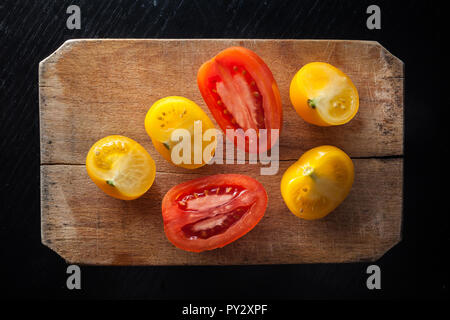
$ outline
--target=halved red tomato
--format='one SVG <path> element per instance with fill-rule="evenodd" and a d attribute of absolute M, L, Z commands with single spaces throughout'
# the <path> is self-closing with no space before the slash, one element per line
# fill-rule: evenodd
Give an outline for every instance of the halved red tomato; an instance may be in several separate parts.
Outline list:
<path fill-rule="evenodd" d="M 164 228 L 167 238 L 177 247 L 186 251 L 199 252 L 222 247 L 238 239 L 254 228 L 263 216 L 267 206 L 267 194 L 263 186 L 256 180 L 248 176 L 236 174 L 221 174 L 195 179 L 178 185 L 169 190 L 164 197 L 162 203 L 162 213 L 164 224 Z"/>
<path fill-rule="evenodd" d="M 243 129 L 244 133 L 249 129 L 253 129 L 255 134 L 245 136 L 245 152 L 263 152 L 270 149 L 276 143 L 276 139 L 271 139 L 272 129 L 281 129 L 282 121 L 282 105 L 279 90 L 271 71 L 261 58 L 251 50 L 241 47 L 231 47 L 224 50 L 202 65 L 198 71 L 197 80 L 200 91 L 214 118 L 224 132 L 228 129 Z M 267 141 L 259 138 L 261 129 L 267 129 Z M 243 135 L 242 130 L 235 131 L 235 135 Z M 232 141 L 239 147 L 234 136 Z"/>

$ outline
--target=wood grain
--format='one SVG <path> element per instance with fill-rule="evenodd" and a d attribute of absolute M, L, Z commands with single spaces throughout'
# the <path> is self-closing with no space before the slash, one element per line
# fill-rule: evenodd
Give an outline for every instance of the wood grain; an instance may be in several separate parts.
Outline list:
<path fill-rule="evenodd" d="M 41 63 L 40 71 L 41 123 L 41 163 L 84 163 L 86 154 L 92 144 L 103 136 L 111 134 L 124 134 L 142 143 L 150 142 L 143 126 L 146 113 L 153 102 L 160 98 L 171 95 L 185 96 L 196 102 L 212 117 L 204 103 L 196 84 L 196 73 L 201 64 L 223 49 L 232 45 L 241 45 L 256 51 L 270 67 L 279 86 L 283 103 L 284 121 L 280 144 L 280 159 L 296 159 L 305 151 L 318 145 L 329 144 L 342 148 L 352 157 L 395 156 L 403 154 L 403 64 L 376 42 L 346 41 L 274 40 L 79 40 L 67 42 L 56 52 Z M 301 66 L 312 61 L 326 61 L 340 68 L 351 77 L 360 94 L 360 109 L 356 117 L 347 125 L 328 128 L 318 127 L 304 122 L 295 112 L 290 103 L 288 92 L 291 79 Z"/>
<path fill-rule="evenodd" d="M 53 165 L 43 166 L 41 171 L 43 216 L 42 237 L 44 243 L 71 262 L 94 264 L 133 265 L 154 265 L 203 264 L 212 265 L 363 261 L 376 259 L 400 240 L 402 195 L 401 191 L 402 160 L 398 159 L 356 159 L 355 163 L 356 179 L 349 197 L 331 214 L 322 220 L 310 221 L 299 219 L 290 213 L 284 204 L 279 187 L 281 173 L 294 161 L 282 161 L 279 175 L 271 176 L 260 176 L 258 165 L 230 165 L 208 166 L 192 173 L 158 172 L 154 185 L 147 194 L 135 201 L 122 201 L 111 198 L 99 190 L 90 180 L 83 165 Z M 175 184 L 202 176 L 224 171 L 250 175 L 259 180 L 268 191 L 269 203 L 265 216 L 252 232 L 224 248 L 198 254 L 185 252 L 174 247 L 165 237 L 160 209 L 162 197 Z"/>
<path fill-rule="evenodd" d="M 39 70 L 41 153 L 41 221 L 42 241 L 70 262 L 89 264 L 134 265 L 171 265 L 186 264 L 199 265 L 340 262 L 375 260 L 400 240 L 402 215 L 403 147 L 403 63 L 373 41 L 287 40 L 71 40 L 42 62 Z M 284 116 L 283 130 L 280 142 L 280 169 L 275 176 L 259 176 L 259 165 L 212 165 L 192 171 L 171 166 L 154 149 L 143 127 L 145 113 L 154 101 L 167 95 L 182 95 L 194 100 L 209 114 L 196 86 L 196 73 L 200 64 L 230 45 L 241 45 L 256 51 L 271 68 L 281 92 Z M 172 246 L 166 239 L 163 231 L 160 210 L 160 202 L 166 191 L 175 184 L 201 176 L 226 172 L 238 172 L 251 175 L 264 184 L 269 195 L 269 206 L 264 218 L 255 229 L 243 238 L 221 249 L 199 254 L 187 253 Z M 356 168 L 356 180 L 350 195 L 338 209 L 323 220 L 311 222 L 298 219 L 288 211 L 281 198 L 279 183 L 283 171 L 306 150 L 322 144 L 336 145 L 353 157 Z M 352 78 L 360 94 L 360 111 L 349 124 L 331 128 L 322 128 L 310 125 L 297 116 L 289 102 L 288 91 L 291 78 L 302 65 L 312 61 L 325 61 L 337 66 Z M 157 162 L 157 180 L 145 197 L 130 202 L 120 201 L 106 196 L 89 180 L 84 167 L 84 159 L 91 145 L 100 138 L 112 134 L 123 134 L 140 142 Z"/>

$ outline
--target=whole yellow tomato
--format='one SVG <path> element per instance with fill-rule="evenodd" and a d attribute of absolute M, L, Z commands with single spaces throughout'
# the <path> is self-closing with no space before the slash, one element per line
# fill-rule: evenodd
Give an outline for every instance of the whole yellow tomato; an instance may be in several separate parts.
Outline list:
<path fill-rule="evenodd" d="M 202 139 L 201 146 L 195 147 L 194 142 L 194 127 L 200 124 L 203 135 L 209 129 L 214 129 L 214 125 L 205 112 L 196 104 L 192 101 L 186 98 L 177 96 L 170 96 L 157 101 L 152 105 L 147 113 L 145 120 L 145 128 L 152 141 L 157 151 L 168 161 L 173 164 L 184 168 L 193 169 L 203 166 L 214 156 L 215 143 L 211 149 L 212 151 L 206 160 L 203 154 L 205 148 L 216 142 L 214 137 L 210 141 Z M 175 129 L 185 129 L 189 131 L 191 140 L 190 159 L 190 163 L 183 163 L 176 164 L 172 159 L 172 154 L 173 149 L 178 142 L 171 139 L 172 134 Z M 195 159 L 201 157 L 201 163 L 195 163 Z"/>
<path fill-rule="evenodd" d="M 327 63 L 319 62 L 313 62 L 305 65 L 295 75 L 291 82 L 290 89 L 290 99 L 297 113 L 307 122 L 320 126 L 328 126 L 345 124 L 351 120 L 357 113 L 359 106 L 359 98 L 357 90 L 349 77 L 343 72 L 337 68 Z"/>
<path fill-rule="evenodd" d="M 284 200 L 291 212 L 297 216 L 308 220 L 321 218 L 327 215 L 337 207 L 347 196 L 352 186 L 354 178 L 354 168 L 353 163 L 349 156 L 337 147 L 331 146 L 321 146 L 312 149 L 306 152 L 300 157 L 298 161 L 291 165 L 284 174 L 281 181 L 281 192 Z"/>
<path fill-rule="evenodd" d="M 113 197 L 124 200 L 130 200 L 138 198 L 146 192 L 151 186 L 155 178 L 155 174 L 156 170 L 154 161 L 145 149 L 137 142 L 129 138 L 118 135 L 112 135 L 101 139 L 94 144 L 89 151 L 86 158 L 86 168 L 89 176 L 97 186 L 107 194 Z"/>

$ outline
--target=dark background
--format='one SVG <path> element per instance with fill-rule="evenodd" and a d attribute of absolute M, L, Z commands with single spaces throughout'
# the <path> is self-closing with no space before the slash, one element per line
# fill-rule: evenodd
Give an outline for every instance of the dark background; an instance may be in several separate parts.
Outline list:
<path fill-rule="evenodd" d="M 448 242 L 449 238 L 448 207 L 439 206 L 447 195 L 445 160 L 448 147 L 444 133 L 444 112 L 449 106 L 446 71 L 448 61 L 441 57 L 440 42 L 444 40 L 444 10 L 430 1 L 246 1 L 239 0 L 205 1 L 113 1 L 43 1 L 8 0 L 0 2 L 0 89 L 1 94 L 0 149 L 1 158 L 0 175 L 1 200 L 0 223 L 0 290 L 10 298 L 104 298 L 199 299 L 216 298 L 229 299 L 250 298 L 254 299 L 437 298 L 448 297 Z M 382 270 L 382 290 L 366 289 L 366 269 L 369 263 L 343 264 L 206 267 L 102 267 L 82 266 L 82 290 L 68 290 L 65 285 L 67 263 L 40 242 L 38 63 L 54 51 L 66 40 L 74 38 L 268 38 L 376 40 L 405 63 L 405 143 L 403 240 L 376 262 Z M 66 8 L 71 4 L 80 5 L 82 19 L 81 30 L 67 30 L 66 25 Z M 381 7 L 381 30 L 367 30 L 366 25 L 366 9 L 372 3 Z"/>

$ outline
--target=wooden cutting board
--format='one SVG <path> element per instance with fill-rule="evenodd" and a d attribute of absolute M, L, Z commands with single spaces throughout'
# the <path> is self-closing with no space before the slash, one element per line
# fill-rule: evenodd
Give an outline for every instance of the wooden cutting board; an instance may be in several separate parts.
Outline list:
<path fill-rule="evenodd" d="M 39 65 L 41 169 L 41 222 L 42 242 L 71 263 L 110 265 L 211 265 L 278 264 L 374 261 L 401 240 L 403 161 L 403 63 L 374 41 L 298 40 L 187 40 L 69 40 Z M 262 57 L 272 71 L 280 89 L 283 105 L 284 121 L 280 144 L 280 168 L 276 176 L 260 176 L 260 165 L 247 164 L 210 165 L 193 171 L 172 166 L 155 151 L 144 129 L 144 119 L 148 109 L 156 99 L 171 95 L 184 96 L 196 102 L 211 116 L 197 88 L 196 73 L 201 64 L 223 49 L 233 45 L 243 46 L 253 50 Z M 160 207 L 163 196 L 172 186 L 191 179 L 218 173 L 242 173 L 254 177 L 264 185 L 269 195 L 269 204 L 263 219 L 251 232 L 224 248 L 202 253 L 189 253 L 175 248 L 165 237 Z M 355 181 L 349 197 L 328 217 L 317 221 L 307 221 L 297 218 L 289 212 L 282 199 L 279 185 L 283 172 L 307 150 L 323 144 L 335 145 L 349 154 L 355 163 Z M 311 61 L 323 61 L 335 65 L 351 77 L 360 94 L 360 108 L 356 117 L 346 125 L 326 128 L 310 125 L 298 117 L 290 103 L 288 92 L 290 81 L 300 67 Z M 107 196 L 92 183 L 85 170 L 85 157 L 91 145 L 100 138 L 113 134 L 125 135 L 141 143 L 156 161 L 157 173 L 155 182 L 148 193 L 135 201 L 120 201 Z"/>

